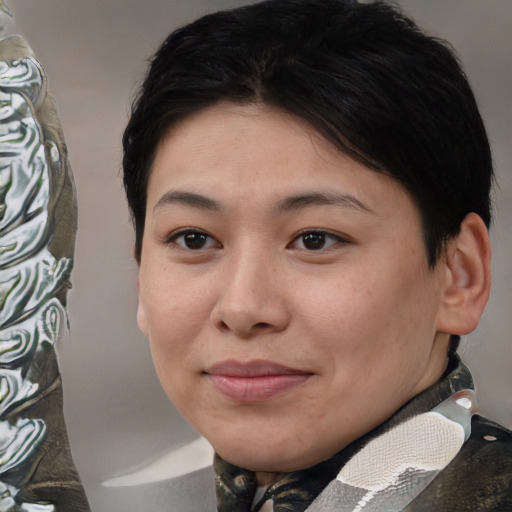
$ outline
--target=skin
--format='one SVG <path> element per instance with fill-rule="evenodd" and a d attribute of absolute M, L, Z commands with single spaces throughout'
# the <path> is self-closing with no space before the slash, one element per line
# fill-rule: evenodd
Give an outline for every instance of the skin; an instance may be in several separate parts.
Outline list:
<path fill-rule="evenodd" d="M 257 472 L 260 484 L 275 481 L 281 473 L 306 468 L 326 459 L 388 418 L 404 403 L 439 379 L 445 369 L 449 332 L 466 331 L 475 326 L 454 321 L 449 309 L 459 310 L 461 282 L 467 288 L 475 280 L 463 269 L 469 259 L 463 251 L 451 246 L 433 270 L 428 268 L 418 209 L 404 188 L 390 177 L 375 172 L 343 154 L 300 119 L 263 105 L 244 106 L 222 103 L 202 111 L 176 125 L 160 144 L 149 178 L 146 219 L 139 276 L 139 327 L 149 338 L 157 374 L 169 398 L 188 421 L 209 440 L 219 455 L 234 464 Z M 271 384 L 268 398 L 250 392 L 235 399 L 220 391 L 210 369 L 224 360 L 245 363 L 264 360 L 298 372 L 297 383 L 275 393 Z M 469 246 L 474 247 L 472 232 L 465 229 Z"/>

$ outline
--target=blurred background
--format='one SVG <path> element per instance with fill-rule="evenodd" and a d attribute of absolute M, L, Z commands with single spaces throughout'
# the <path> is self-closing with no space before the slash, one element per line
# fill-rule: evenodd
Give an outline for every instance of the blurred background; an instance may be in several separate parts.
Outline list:
<path fill-rule="evenodd" d="M 208 12 L 250 2 L 230 0 L 6 0 L 16 16 L 13 22 L 2 16 L 5 35 L 19 33 L 25 37 L 48 74 L 50 90 L 57 100 L 77 185 L 79 205 L 79 226 L 72 291 L 69 297 L 71 339 L 58 348 L 64 382 L 65 414 L 74 458 L 94 511 L 116 512 L 178 510 L 212 510 L 210 483 L 204 497 L 189 492 L 199 480 L 210 481 L 211 474 L 198 473 L 191 479 L 179 479 L 163 486 L 107 489 L 100 485 L 104 480 L 140 467 L 167 451 L 195 439 L 197 435 L 175 411 L 162 392 L 153 371 L 149 346 L 136 326 L 136 266 L 131 256 L 132 234 L 120 179 L 121 139 L 130 104 L 145 70 L 147 61 L 164 37 L 174 28 Z M 484 414 L 512 428 L 512 231 L 512 31 L 512 1 L 501 0 L 401 0 L 402 8 L 433 34 L 449 40 L 460 54 L 484 116 L 492 144 L 498 184 L 495 195 L 495 223 L 492 233 L 494 248 L 494 284 L 491 301 L 477 331 L 465 339 L 460 352 L 474 374 Z"/>

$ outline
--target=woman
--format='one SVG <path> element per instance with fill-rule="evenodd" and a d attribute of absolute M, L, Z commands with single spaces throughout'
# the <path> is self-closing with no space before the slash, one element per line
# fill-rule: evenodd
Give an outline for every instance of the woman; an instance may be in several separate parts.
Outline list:
<path fill-rule="evenodd" d="M 139 327 L 149 338 L 158 375 L 173 404 L 214 447 L 218 511 L 351 510 L 510 510 L 511 438 L 507 430 L 472 413 L 476 404 L 469 372 L 456 355 L 459 336 L 474 330 L 487 301 L 490 287 L 489 196 L 493 168 L 486 134 L 469 84 L 449 48 L 426 35 L 395 9 L 381 2 L 276 0 L 207 16 L 171 34 L 154 58 L 124 136 L 124 183 L 136 230 L 135 254 L 139 265 Z"/>

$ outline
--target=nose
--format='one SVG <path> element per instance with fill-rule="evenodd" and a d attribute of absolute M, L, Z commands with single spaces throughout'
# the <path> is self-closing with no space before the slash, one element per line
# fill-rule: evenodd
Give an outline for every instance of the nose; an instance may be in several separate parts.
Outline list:
<path fill-rule="evenodd" d="M 290 312 L 283 281 L 279 268 L 267 254 L 256 254 L 252 251 L 245 251 L 225 262 L 219 284 L 217 300 L 211 312 L 211 320 L 217 329 L 224 332 L 230 332 L 241 338 L 249 339 L 261 334 L 277 333 L 286 329 L 290 321 Z"/>

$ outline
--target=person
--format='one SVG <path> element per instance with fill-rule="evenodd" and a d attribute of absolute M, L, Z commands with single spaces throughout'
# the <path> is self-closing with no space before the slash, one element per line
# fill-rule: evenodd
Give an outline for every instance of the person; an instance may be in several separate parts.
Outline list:
<path fill-rule="evenodd" d="M 139 266 L 139 327 L 149 338 L 157 375 L 174 406 L 214 447 L 218 511 L 512 511 L 512 436 L 508 430 L 477 414 L 471 374 L 457 354 L 460 337 L 475 329 L 489 297 L 492 159 L 486 132 L 471 88 L 450 46 L 424 32 L 390 3 L 348 0 L 272 0 L 208 15 L 171 33 L 153 58 L 124 134 L 124 184 L 135 229 L 135 256 Z"/>

